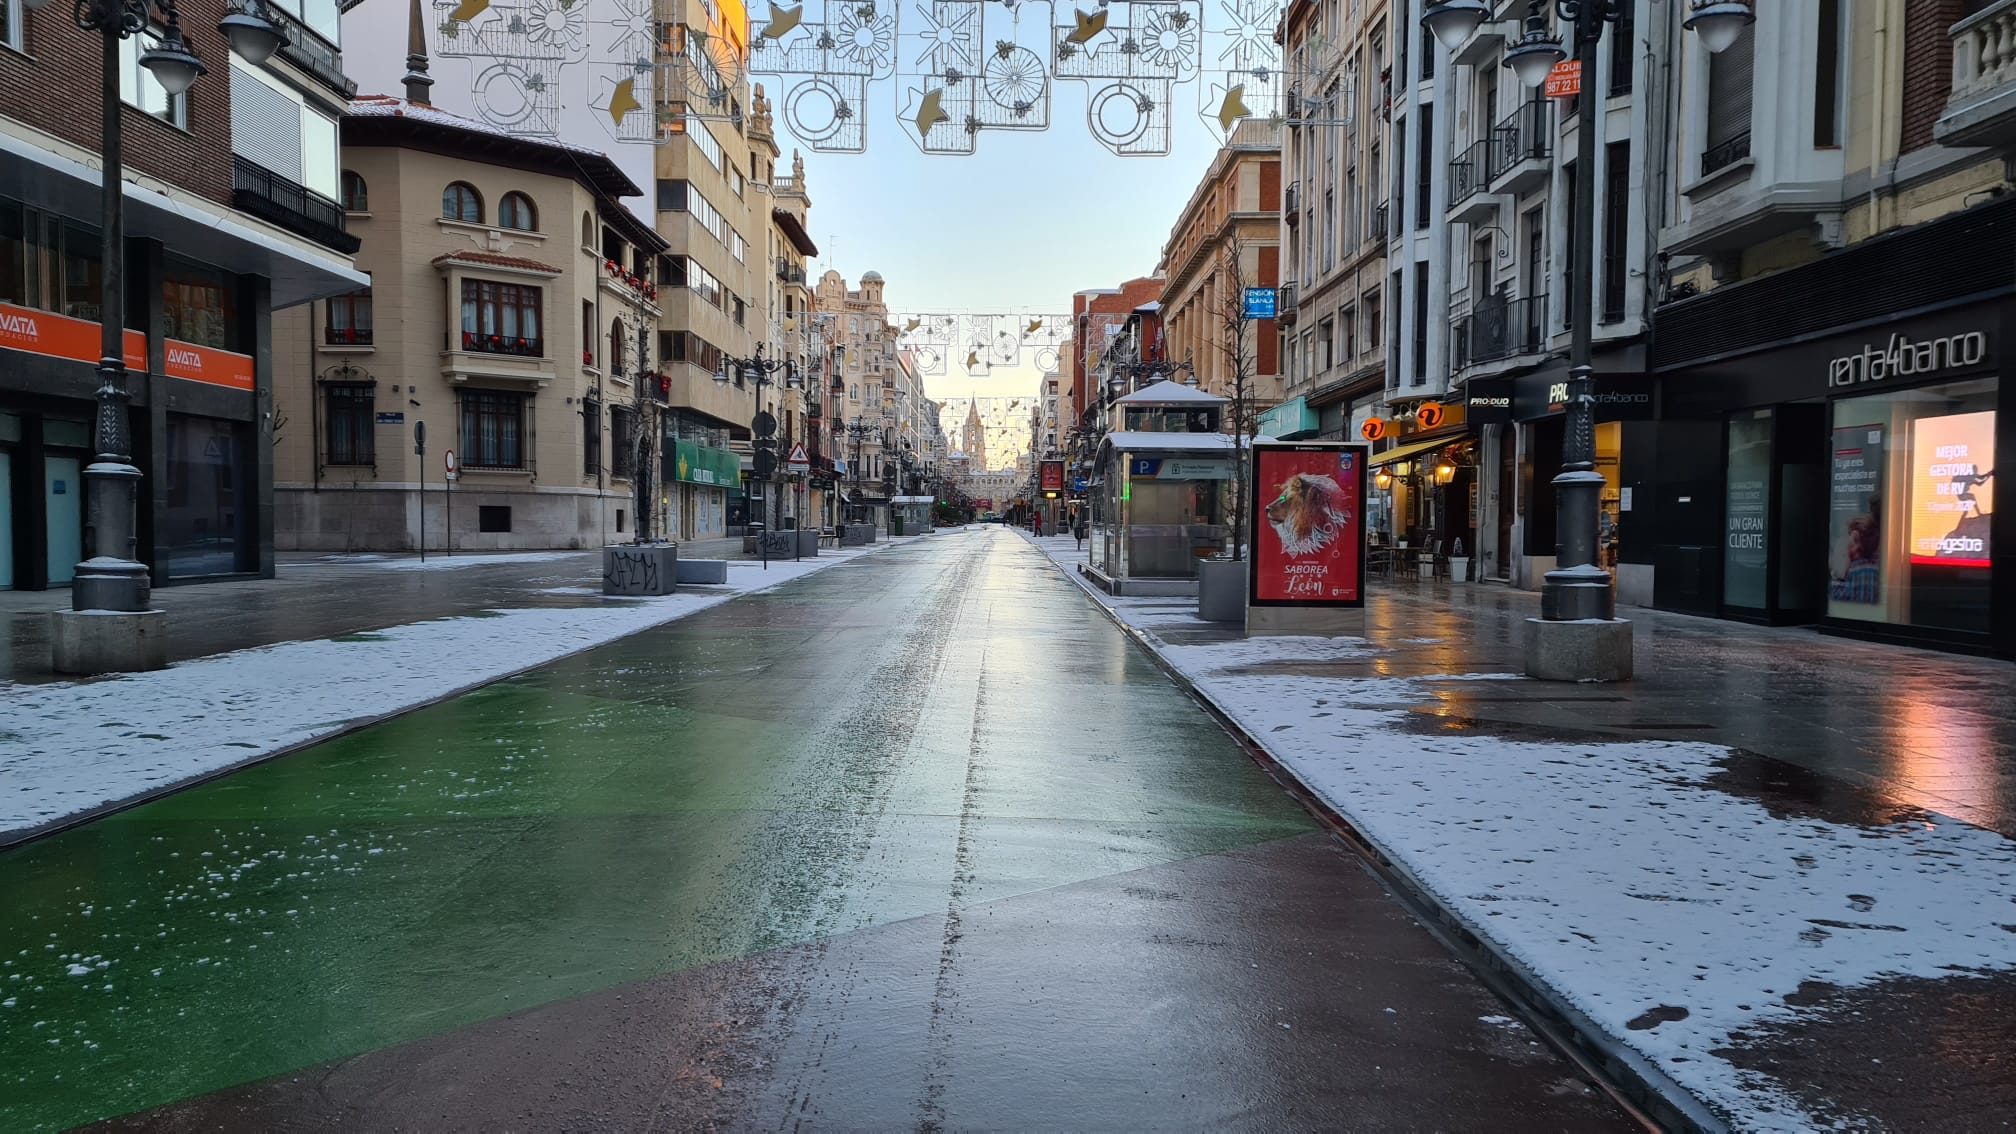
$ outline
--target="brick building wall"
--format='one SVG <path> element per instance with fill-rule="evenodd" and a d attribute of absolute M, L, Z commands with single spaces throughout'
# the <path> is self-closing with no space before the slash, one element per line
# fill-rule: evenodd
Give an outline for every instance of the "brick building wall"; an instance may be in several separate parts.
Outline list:
<path fill-rule="evenodd" d="M 226 12 L 225 0 L 182 0 L 178 5 L 185 38 L 209 71 L 188 91 L 187 131 L 131 107 L 125 107 L 123 159 L 127 167 L 224 205 L 231 204 L 230 46 L 216 26 Z M 24 54 L 0 49 L 0 114 L 95 153 L 99 150 L 102 122 L 101 108 L 102 36 L 76 28 L 69 3 L 54 3 L 26 15 Z M 77 212 L 82 220 L 96 215 L 94 204 Z"/>
<path fill-rule="evenodd" d="M 1943 111 L 1951 90 L 1952 48 L 1948 29 L 1965 15 L 1965 0 L 1906 0 L 1905 13 L 1901 150 L 1907 153 L 1933 145 L 1933 127 Z"/>

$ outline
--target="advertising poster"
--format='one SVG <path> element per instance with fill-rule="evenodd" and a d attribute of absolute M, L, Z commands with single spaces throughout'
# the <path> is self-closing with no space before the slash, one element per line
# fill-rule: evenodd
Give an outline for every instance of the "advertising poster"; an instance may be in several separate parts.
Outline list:
<path fill-rule="evenodd" d="M 1065 483 L 1064 472 L 1064 461 L 1042 461 L 1040 469 L 1040 490 L 1047 493 L 1063 491 Z"/>
<path fill-rule="evenodd" d="M 1834 430 L 1831 452 L 1830 497 L 1830 598 L 1838 602 L 1875 604 L 1882 601 L 1882 560 L 1883 556 L 1881 492 L 1885 450 L 1885 428 L 1879 424 L 1843 427 Z"/>
<path fill-rule="evenodd" d="M 1993 410 L 1918 419 L 1911 423 L 1911 461 L 1912 489 L 1910 515 L 1909 556 L 1912 563 L 1985 568 L 1990 567 L 1990 532 L 1993 502 L 1995 414 Z"/>
<path fill-rule="evenodd" d="M 1366 533 L 1364 507 L 1369 448 L 1360 444 L 1256 444 L 1253 449 L 1253 527 L 1250 602 L 1262 606 L 1362 607 L 1364 603 L 1363 570 Z"/>

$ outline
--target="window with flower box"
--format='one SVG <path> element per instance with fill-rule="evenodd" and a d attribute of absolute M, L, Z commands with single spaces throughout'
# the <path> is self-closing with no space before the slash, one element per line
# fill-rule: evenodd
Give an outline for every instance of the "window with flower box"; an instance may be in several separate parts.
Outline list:
<path fill-rule="evenodd" d="M 483 280 L 464 280 L 462 287 L 462 350 L 543 358 L 544 352 L 541 331 L 541 288 Z"/>

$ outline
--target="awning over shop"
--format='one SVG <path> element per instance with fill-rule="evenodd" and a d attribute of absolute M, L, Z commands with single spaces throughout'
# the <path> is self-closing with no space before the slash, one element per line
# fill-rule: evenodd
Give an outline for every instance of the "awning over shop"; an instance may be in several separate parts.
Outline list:
<path fill-rule="evenodd" d="M 1319 432 L 1320 426 L 1317 414 L 1310 409 L 1305 398 L 1297 397 L 1269 410 L 1259 416 L 1258 427 L 1261 432 L 1283 440 L 1294 440 L 1301 439 Z"/>
<path fill-rule="evenodd" d="M 1435 450 L 1467 435 L 1467 425 L 1413 435 L 1406 443 L 1374 456 L 1371 462 L 1372 467 L 1379 467 L 1400 461 L 1408 460 L 1421 454 Z"/>
<path fill-rule="evenodd" d="M 676 441 L 672 455 L 672 479 L 682 482 L 728 488 L 739 486 L 741 476 L 741 458 L 736 453 L 684 441 Z"/>

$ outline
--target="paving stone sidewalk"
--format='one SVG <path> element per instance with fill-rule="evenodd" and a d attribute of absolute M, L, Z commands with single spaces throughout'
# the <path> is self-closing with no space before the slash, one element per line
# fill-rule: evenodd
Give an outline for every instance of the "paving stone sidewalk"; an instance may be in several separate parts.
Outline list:
<path fill-rule="evenodd" d="M 2007 662 L 1841 638 L 1809 628 L 1776 628 L 1628 607 L 1619 612 L 1634 623 L 1636 681 L 1612 685 L 1492 684 L 1451 689 L 1417 708 L 1425 728 L 1501 735 L 1600 736 L 1713 743 L 1765 758 L 1737 761 L 1727 785 L 1793 808 L 1854 822 L 1918 807 L 2016 837 L 2016 668 Z M 1410 676 L 1456 672 L 1521 673 L 1523 620 L 1538 615 L 1538 595 L 1502 585 L 1373 581 L 1368 597 L 1368 638 L 1383 649 L 1378 656 L 1278 667 L 1278 672 L 1315 676 Z M 1157 625 L 1158 636 L 1179 646 L 1244 639 L 1237 624 Z M 1054 559 L 1066 565 L 1084 561 L 1070 537 L 1048 537 L 1035 542 Z M 1153 606 L 1170 614 L 1195 613 L 1195 600 L 1167 599 Z"/>

